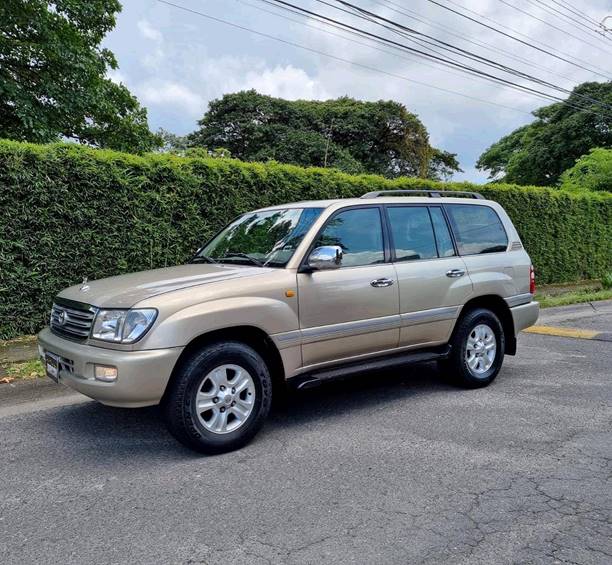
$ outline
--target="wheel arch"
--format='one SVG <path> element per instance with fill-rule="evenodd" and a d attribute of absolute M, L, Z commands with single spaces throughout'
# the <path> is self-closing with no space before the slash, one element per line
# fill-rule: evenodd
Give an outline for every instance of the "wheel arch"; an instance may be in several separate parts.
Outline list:
<path fill-rule="evenodd" d="M 242 325 L 212 330 L 201 334 L 191 340 L 184 349 L 176 362 L 160 403 L 164 403 L 173 382 L 179 370 L 192 353 L 208 345 L 224 341 L 234 341 L 242 343 L 251 347 L 261 356 L 268 367 L 275 389 L 285 386 L 285 374 L 284 365 L 279 351 L 270 336 L 260 328 L 254 326 Z"/>
<path fill-rule="evenodd" d="M 516 355 L 517 344 L 513 318 L 510 308 L 504 299 L 498 295 L 491 294 L 474 297 L 464 304 L 460 312 L 457 321 L 468 312 L 477 308 L 484 308 L 492 311 L 499 319 L 503 327 L 505 340 L 505 353 L 509 355 Z M 457 326 L 457 322 L 451 336 L 451 341 L 454 336 Z"/>

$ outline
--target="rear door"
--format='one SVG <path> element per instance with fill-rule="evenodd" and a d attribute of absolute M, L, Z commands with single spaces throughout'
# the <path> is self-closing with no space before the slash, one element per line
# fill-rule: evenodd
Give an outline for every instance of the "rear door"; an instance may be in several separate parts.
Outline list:
<path fill-rule="evenodd" d="M 447 341 L 460 309 L 472 292 L 472 284 L 466 273 L 465 263 L 457 254 L 442 206 L 414 205 L 390 205 L 386 207 L 391 239 L 393 260 L 398 277 L 400 310 L 400 347 L 439 344 Z"/>
<path fill-rule="evenodd" d="M 312 248 L 327 245 L 339 245 L 343 250 L 342 265 L 337 269 L 298 274 L 298 292 L 303 361 L 304 366 L 330 362 L 366 354 L 376 353 L 397 347 L 399 336 L 399 301 L 395 270 L 391 264 L 382 220 L 384 211 L 381 206 L 362 206 L 343 209 L 332 215 L 315 239 Z"/>

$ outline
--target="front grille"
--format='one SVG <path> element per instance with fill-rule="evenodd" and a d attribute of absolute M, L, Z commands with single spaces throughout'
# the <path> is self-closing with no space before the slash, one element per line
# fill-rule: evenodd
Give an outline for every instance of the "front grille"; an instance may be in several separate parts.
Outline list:
<path fill-rule="evenodd" d="M 84 340 L 89 336 L 96 313 L 96 309 L 89 305 L 78 303 L 68 303 L 64 301 L 58 301 L 53 304 L 51 315 L 50 326 L 52 331 L 57 334 L 71 339 L 80 340 Z"/>

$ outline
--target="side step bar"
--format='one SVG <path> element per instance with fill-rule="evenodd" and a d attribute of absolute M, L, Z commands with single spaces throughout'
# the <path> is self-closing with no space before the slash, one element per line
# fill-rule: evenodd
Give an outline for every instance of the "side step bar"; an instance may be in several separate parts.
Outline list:
<path fill-rule="evenodd" d="M 450 344 L 433 349 L 423 350 L 390 355 L 357 362 L 353 362 L 317 370 L 292 377 L 286 382 L 298 390 L 316 387 L 326 381 L 334 380 L 372 371 L 380 370 L 448 358 L 451 348 Z"/>

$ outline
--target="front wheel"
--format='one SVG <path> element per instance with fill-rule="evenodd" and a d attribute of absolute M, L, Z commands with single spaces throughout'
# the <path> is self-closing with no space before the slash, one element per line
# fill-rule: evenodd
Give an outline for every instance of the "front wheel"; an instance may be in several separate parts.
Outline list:
<path fill-rule="evenodd" d="M 242 447 L 258 432 L 269 412 L 272 398 L 272 383 L 268 368 L 258 353 L 247 345 L 237 342 L 223 342 L 209 345 L 194 353 L 179 369 L 172 383 L 165 405 L 165 416 L 169 430 L 180 442 L 197 451 L 212 454 L 226 452 Z"/>
<path fill-rule="evenodd" d="M 505 338 L 502 325 L 498 318 L 492 311 L 485 309 L 475 309 L 470 311 L 461 318 L 451 340 L 451 352 L 449 358 L 442 366 L 451 373 L 458 385 L 468 388 L 477 388 L 486 386 L 494 380 L 501 368 L 505 352 Z"/>

